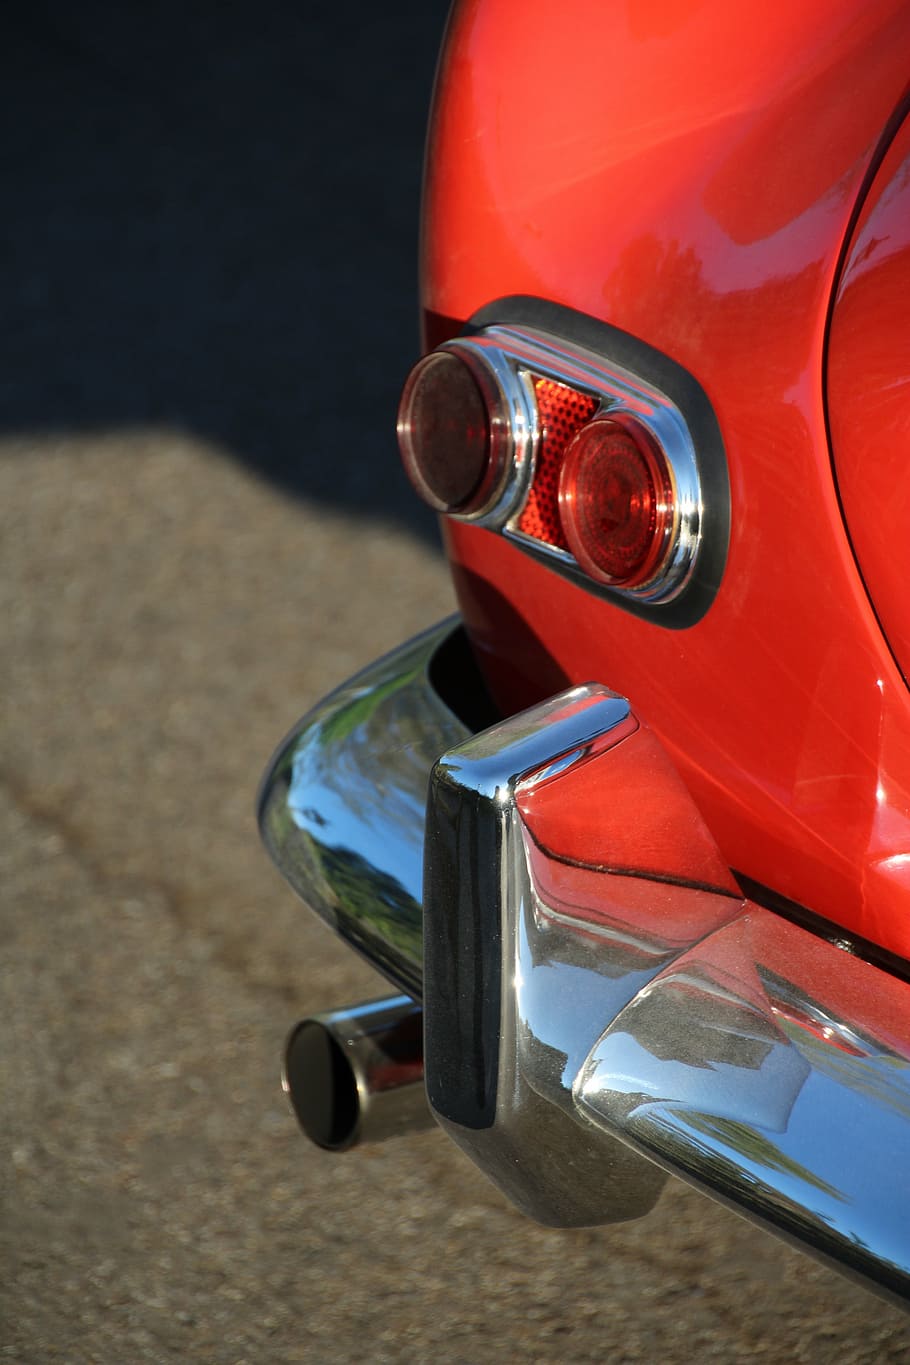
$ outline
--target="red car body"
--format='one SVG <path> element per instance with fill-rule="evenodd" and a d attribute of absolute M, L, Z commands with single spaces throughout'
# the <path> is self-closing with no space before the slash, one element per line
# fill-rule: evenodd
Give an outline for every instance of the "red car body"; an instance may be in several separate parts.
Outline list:
<path fill-rule="evenodd" d="M 910 945 L 910 694 L 900 667 L 910 665 L 910 609 L 905 592 L 909 485 L 907 388 L 910 356 L 910 128 L 901 128 L 908 76 L 910 14 L 901 3 L 748 7 L 713 4 L 574 5 L 558 16 L 548 7 L 482 0 L 455 8 L 440 74 L 427 160 L 422 291 L 428 343 L 437 343 L 492 301 L 513 294 L 547 298 L 608 322 L 672 356 L 704 385 L 722 430 L 731 484 L 731 532 L 725 576 L 709 613 L 683 633 L 602 606 L 483 531 L 449 520 L 446 537 L 465 623 L 501 706 L 510 710 L 574 682 L 600 677 L 629 698 L 666 744 L 730 866 L 864 938 L 907 957 Z"/>
<path fill-rule="evenodd" d="M 344 898 L 324 861 L 318 872 L 276 832 L 278 790 L 284 812 L 303 731 L 295 732 L 267 780 L 263 799 L 265 837 L 283 871 L 322 912 L 415 998 L 424 995 L 430 1098 L 437 1116 L 517 1202 L 550 1222 L 596 1221 L 641 1212 L 652 1196 L 601 1206 L 598 1172 L 618 1169 L 631 1151 L 687 1177 L 905 1297 L 910 1239 L 881 1211 L 910 1149 L 910 8 L 894 1 L 734 7 L 715 0 L 462 0 L 454 6 L 441 58 L 427 149 L 421 280 L 425 351 L 498 327 L 557 337 L 584 350 L 600 325 L 615 338 L 625 367 L 641 352 L 696 387 L 717 431 L 722 476 L 706 479 L 705 580 L 670 604 L 630 603 L 531 553 L 514 523 L 442 517 L 463 626 L 499 714 L 511 718 L 526 707 L 541 733 L 565 735 L 522 768 L 517 723 L 463 760 L 441 760 L 432 779 L 426 840 L 419 832 L 427 916 L 425 974 L 412 976 L 394 932 L 381 950 L 338 909 Z M 610 1006 L 627 1024 L 592 1019 L 574 1080 L 562 1079 L 585 1150 L 551 1199 L 540 1192 L 573 1141 L 537 1112 L 553 1076 L 540 1080 L 521 1037 L 544 1040 L 545 956 L 524 935 L 569 932 L 576 936 L 546 963 L 596 975 L 647 973 Z M 515 960 L 500 955 L 518 911 L 465 930 L 473 899 L 463 889 L 482 863 L 484 814 L 449 832 L 447 802 L 482 801 L 488 751 L 507 752 L 509 830 L 496 837 L 500 872 L 513 844 L 537 906 L 532 930 L 517 929 Z M 861 1129 L 871 1184 L 860 1192 L 837 1174 L 858 1155 L 855 1134 L 805 1168 L 822 1102 L 802 1108 L 809 1070 L 852 1096 L 831 1115 Z M 674 1068 L 712 1074 L 716 1090 L 673 1107 Z M 529 961 L 542 999 L 520 1008 L 514 1028 L 503 1001 Z M 602 730 L 578 720 L 612 704 L 592 680 L 630 701 Z M 627 1085 L 631 1034 L 649 1056 L 642 1075 Z M 699 1050 L 701 1032 L 736 1034 L 736 1048 Z M 667 1051 L 679 1009 L 692 1040 Z M 371 679 L 343 695 L 350 700 L 393 685 Z M 574 1057 L 560 1030 L 547 1042 L 562 1059 Z M 592 1148 L 594 1127 L 610 1133 L 607 1153 Z M 519 1097 L 503 1120 L 505 1077 Z M 289 1065 L 310 1084 L 313 1058 Z M 519 1062 L 502 1062 L 511 1029 Z M 437 680 L 449 665 L 437 652 L 430 670 Z M 355 1052 L 355 1028 L 335 1035 Z"/>

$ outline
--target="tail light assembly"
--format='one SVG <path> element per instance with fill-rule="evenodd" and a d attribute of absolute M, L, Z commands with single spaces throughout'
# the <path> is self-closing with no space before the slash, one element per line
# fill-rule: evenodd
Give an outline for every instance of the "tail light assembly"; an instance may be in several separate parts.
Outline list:
<path fill-rule="evenodd" d="M 501 534 L 587 586 L 646 604 L 670 603 L 684 593 L 696 569 L 705 531 L 705 495 L 694 440 L 680 406 L 657 386 L 604 355 L 526 326 L 493 324 L 446 342 L 416 363 L 406 382 L 399 407 L 398 436 L 405 468 L 418 494 L 437 511 Z"/>

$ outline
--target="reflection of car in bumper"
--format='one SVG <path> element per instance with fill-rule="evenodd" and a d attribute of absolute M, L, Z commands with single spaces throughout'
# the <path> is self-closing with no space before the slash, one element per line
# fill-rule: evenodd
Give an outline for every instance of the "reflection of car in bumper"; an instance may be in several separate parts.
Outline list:
<path fill-rule="evenodd" d="M 903 1297 L 910 1291 L 910 1194 L 900 1176 L 910 1140 L 910 984 L 743 896 L 661 744 L 625 701 L 598 684 L 574 687 L 506 720 L 495 720 L 456 623 L 448 621 L 368 668 L 306 716 L 279 751 L 262 786 L 260 815 L 264 839 L 279 868 L 303 898 L 407 995 L 356 1017 L 329 1020 L 333 1043 L 288 1053 L 288 1085 L 318 1087 L 316 1138 L 344 1148 L 375 1107 L 390 1132 L 396 1091 L 406 1098 L 400 1124 L 414 1123 L 420 1044 L 412 1000 L 424 1005 L 426 1090 L 438 1121 L 517 1204 L 544 1222 L 565 1226 L 635 1217 L 653 1205 L 667 1169 Z"/>

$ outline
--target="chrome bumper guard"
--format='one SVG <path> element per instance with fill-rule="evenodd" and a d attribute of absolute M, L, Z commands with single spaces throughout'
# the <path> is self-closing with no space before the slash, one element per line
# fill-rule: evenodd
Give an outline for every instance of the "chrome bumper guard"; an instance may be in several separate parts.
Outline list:
<path fill-rule="evenodd" d="M 564 1227 L 640 1216 L 653 1205 L 668 1170 L 884 1291 L 910 1298 L 910 1187 L 904 1176 L 910 1143 L 910 985 L 741 896 L 665 752 L 624 700 L 598 685 L 580 686 L 474 735 L 445 704 L 431 681 L 433 661 L 456 627 L 450 620 L 401 648 L 335 692 L 296 728 L 272 762 L 260 796 L 261 829 L 275 863 L 306 902 L 424 1008 L 425 1086 L 437 1120 L 516 1204 L 541 1221 Z"/>

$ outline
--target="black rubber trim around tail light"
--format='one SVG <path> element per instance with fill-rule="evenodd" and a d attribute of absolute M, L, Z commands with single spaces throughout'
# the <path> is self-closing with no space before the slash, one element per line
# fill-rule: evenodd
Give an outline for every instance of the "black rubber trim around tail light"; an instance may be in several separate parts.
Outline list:
<path fill-rule="evenodd" d="M 593 581 L 575 564 L 562 562 L 524 540 L 519 549 L 592 594 L 605 599 L 634 616 L 671 629 L 684 629 L 697 623 L 710 608 L 724 575 L 730 536 L 730 489 L 726 456 L 718 421 L 705 391 L 691 373 L 667 355 L 621 329 L 570 308 L 532 296 L 515 295 L 492 301 L 473 315 L 461 333 L 468 336 L 493 325 L 522 326 L 548 334 L 612 362 L 654 386 L 675 403 L 687 424 L 694 447 L 703 496 L 702 533 L 692 576 L 681 595 L 668 603 L 648 603 L 631 598 Z"/>

